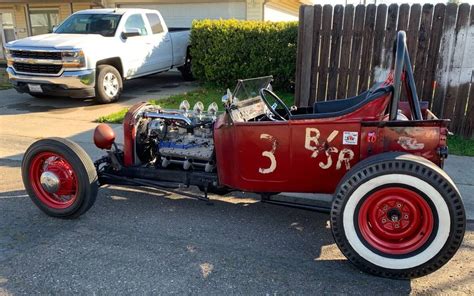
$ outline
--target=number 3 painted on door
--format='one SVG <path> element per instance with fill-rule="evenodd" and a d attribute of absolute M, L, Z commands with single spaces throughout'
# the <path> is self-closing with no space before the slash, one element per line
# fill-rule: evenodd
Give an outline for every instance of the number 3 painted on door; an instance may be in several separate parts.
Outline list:
<path fill-rule="evenodd" d="M 274 154 L 276 150 L 277 146 L 277 141 L 271 135 L 267 134 L 261 134 L 259 139 L 267 140 L 271 142 L 272 144 L 272 148 L 271 150 L 262 152 L 262 156 L 269 158 L 271 163 L 269 167 L 267 168 L 259 168 L 259 173 L 263 174 L 267 174 L 271 173 L 276 170 L 277 164 L 276 159 Z"/>

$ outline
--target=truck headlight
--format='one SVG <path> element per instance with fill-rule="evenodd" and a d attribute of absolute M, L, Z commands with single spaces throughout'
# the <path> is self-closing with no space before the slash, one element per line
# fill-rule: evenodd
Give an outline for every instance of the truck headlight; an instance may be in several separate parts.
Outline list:
<path fill-rule="evenodd" d="M 84 54 L 82 50 L 78 50 L 76 51 L 64 51 L 62 52 L 62 56 L 63 66 L 66 68 L 80 68 L 85 67 L 85 59 Z"/>
<path fill-rule="evenodd" d="M 13 65 L 13 61 L 11 53 L 9 49 L 5 47 L 4 50 L 4 52 L 7 63 L 8 66 L 12 66 Z"/>

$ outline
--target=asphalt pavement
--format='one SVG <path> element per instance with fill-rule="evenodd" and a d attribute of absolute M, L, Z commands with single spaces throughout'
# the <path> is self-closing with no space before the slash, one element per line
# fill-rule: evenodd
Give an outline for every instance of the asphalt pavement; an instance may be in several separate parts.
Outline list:
<path fill-rule="evenodd" d="M 470 221 L 462 248 L 448 264 L 433 274 L 409 281 L 388 280 L 364 274 L 350 264 L 339 251 L 332 238 L 327 214 L 260 203 L 254 194 L 237 193 L 221 197 L 213 196 L 213 206 L 174 193 L 152 189 L 107 186 L 100 189 L 96 203 L 88 213 L 75 220 L 65 220 L 50 218 L 38 210 L 29 199 L 23 187 L 20 169 L 22 153 L 30 143 L 39 138 L 56 135 L 75 139 L 96 159 L 101 153 L 91 145 L 92 121 L 100 115 L 111 113 L 136 102 L 196 88 L 196 84 L 183 82 L 177 73 L 168 73 L 129 82 L 130 86 L 121 102 L 109 105 L 93 105 L 89 100 L 36 99 L 7 90 L 0 93 L 0 295 L 63 295 L 78 294 L 93 295 L 166 294 L 209 295 L 282 295 L 349 294 L 368 295 L 391 294 L 474 294 L 474 263 L 470 262 L 474 254 L 474 222 Z M 445 170 L 452 176 L 463 193 L 467 208 L 472 212 L 474 163 L 472 158 L 450 157 Z"/>

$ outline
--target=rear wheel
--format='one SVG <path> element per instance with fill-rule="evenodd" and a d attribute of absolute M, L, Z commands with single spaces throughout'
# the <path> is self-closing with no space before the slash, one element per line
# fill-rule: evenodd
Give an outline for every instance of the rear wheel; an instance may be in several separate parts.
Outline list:
<path fill-rule="evenodd" d="M 192 73 L 192 59 L 190 54 L 190 50 L 188 49 L 186 57 L 186 60 L 184 65 L 178 68 L 178 69 L 181 73 L 182 76 L 184 80 L 189 81 L 190 81 L 194 80 L 194 77 Z"/>
<path fill-rule="evenodd" d="M 121 94 L 123 88 L 123 84 L 121 76 L 119 72 L 115 67 L 108 65 L 100 65 L 97 67 L 96 90 L 96 102 L 102 104 L 114 102 L 118 100 Z"/>
<path fill-rule="evenodd" d="M 57 138 L 50 138 L 40 140 L 32 144 L 26 152 L 22 162 L 22 176 L 24 185 L 31 199 L 42 211 L 51 216 L 65 218 L 75 218 L 83 214 L 92 206 L 95 201 L 98 189 L 97 174 L 92 161 L 81 147 L 69 140 Z"/>
<path fill-rule="evenodd" d="M 422 276 L 437 270 L 453 256 L 461 244 L 465 229 L 465 212 L 459 192 L 453 182 L 439 167 L 423 158 L 408 154 L 389 153 L 365 160 L 352 169 L 339 185 L 333 203 L 331 213 L 332 232 L 338 247 L 351 262 L 364 271 L 380 276 L 395 278 L 410 278 Z"/>

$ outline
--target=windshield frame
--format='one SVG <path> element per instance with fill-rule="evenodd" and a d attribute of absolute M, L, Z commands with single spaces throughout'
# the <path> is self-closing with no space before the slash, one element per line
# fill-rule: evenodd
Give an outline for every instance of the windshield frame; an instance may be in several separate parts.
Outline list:
<path fill-rule="evenodd" d="M 104 37 L 115 37 L 121 21 L 123 14 L 105 13 L 77 13 L 72 15 L 67 18 L 58 26 L 54 32 L 54 34 L 70 34 L 85 35 L 92 34 L 96 35 L 100 35 Z M 112 16 L 117 17 L 117 22 L 113 32 L 109 35 L 104 35 L 99 33 L 85 32 L 60 32 L 61 28 L 65 26 L 68 21 L 70 21 L 74 18 L 79 16 L 83 16 L 85 15 L 89 17 L 98 16 Z"/>
<path fill-rule="evenodd" d="M 259 91 L 263 88 L 268 88 L 273 80 L 273 75 L 268 75 L 270 76 L 263 76 L 254 78 L 244 79 L 239 79 L 237 84 L 232 95 L 232 103 L 234 103 L 241 102 L 246 100 L 251 99 L 256 96 L 259 96 Z M 249 83 L 254 83 L 259 81 L 260 79 L 262 82 L 258 84 L 257 90 L 256 91 L 255 96 L 250 96 L 249 94 L 256 90 L 253 90 L 249 89 Z M 246 95 L 244 97 L 240 98 L 236 95 L 241 94 L 238 92 L 244 92 L 242 93 Z"/>

